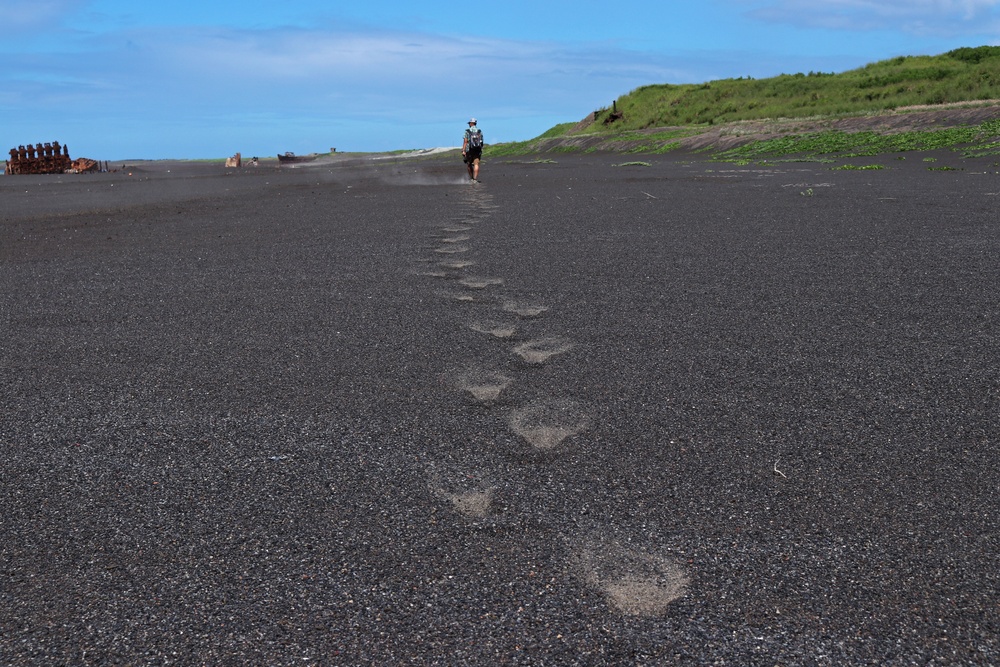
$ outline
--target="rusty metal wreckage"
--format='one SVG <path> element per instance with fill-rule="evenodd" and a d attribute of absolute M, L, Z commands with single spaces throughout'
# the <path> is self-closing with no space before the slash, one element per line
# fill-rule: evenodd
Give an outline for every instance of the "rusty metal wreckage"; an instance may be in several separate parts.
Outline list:
<path fill-rule="evenodd" d="M 22 146 L 9 150 L 10 158 L 6 164 L 6 174 L 45 174 L 62 173 L 72 168 L 72 164 L 67 146 L 60 146 L 59 142 Z"/>
<path fill-rule="evenodd" d="M 6 161 L 5 175 L 28 174 L 41 174 L 80 173 L 101 170 L 100 162 L 86 158 L 71 160 L 69 154 L 68 146 L 63 146 L 57 141 L 50 143 L 21 146 L 9 150 L 10 159 Z"/>

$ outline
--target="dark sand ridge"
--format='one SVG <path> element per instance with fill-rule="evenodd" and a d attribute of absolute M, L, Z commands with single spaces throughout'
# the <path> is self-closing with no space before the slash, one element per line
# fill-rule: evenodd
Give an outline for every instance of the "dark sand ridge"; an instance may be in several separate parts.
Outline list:
<path fill-rule="evenodd" d="M 964 171 L 929 171 L 916 153 L 882 171 L 834 171 L 810 163 L 760 169 L 653 156 L 651 167 L 616 167 L 621 155 L 559 156 L 555 165 L 491 160 L 479 188 L 460 184 L 461 162 L 409 161 L 225 174 L 197 167 L 77 177 L 0 177 L 0 369 L 0 568 L 0 655 L 4 664 L 926 664 L 999 662 L 997 470 L 998 178 L 994 164 L 936 152 L 937 163 Z"/>

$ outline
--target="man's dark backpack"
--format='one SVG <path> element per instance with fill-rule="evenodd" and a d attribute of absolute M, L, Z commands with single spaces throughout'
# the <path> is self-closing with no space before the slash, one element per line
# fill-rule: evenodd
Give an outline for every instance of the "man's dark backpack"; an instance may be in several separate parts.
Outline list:
<path fill-rule="evenodd" d="M 472 151 L 480 151 L 483 147 L 483 138 L 482 131 L 477 128 L 469 130 L 468 149 Z"/>

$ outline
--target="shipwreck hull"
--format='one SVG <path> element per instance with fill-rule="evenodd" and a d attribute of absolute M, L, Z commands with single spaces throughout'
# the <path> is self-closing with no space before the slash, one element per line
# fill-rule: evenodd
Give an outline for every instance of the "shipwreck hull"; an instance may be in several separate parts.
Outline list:
<path fill-rule="evenodd" d="M 286 153 L 277 155 L 280 164 L 304 163 L 316 160 L 317 156 L 315 155 L 299 156 L 287 151 Z"/>

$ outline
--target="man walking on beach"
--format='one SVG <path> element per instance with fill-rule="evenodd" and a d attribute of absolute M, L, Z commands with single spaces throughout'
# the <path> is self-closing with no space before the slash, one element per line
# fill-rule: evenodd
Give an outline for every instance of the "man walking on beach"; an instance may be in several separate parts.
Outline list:
<path fill-rule="evenodd" d="M 462 151 L 464 162 L 466 163 L 470 179 L 475 183 L 479 183 L 479 176 L 480 162 L 483 145 L 482 131 L 477 128 L 477 119 L 473 117 L 468 122 L 469 127 L 465 131 L 463 142 Z"/>

